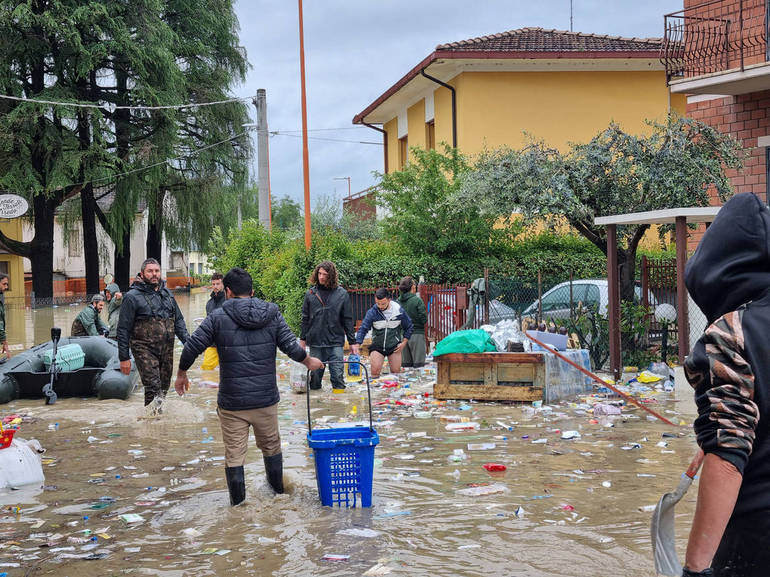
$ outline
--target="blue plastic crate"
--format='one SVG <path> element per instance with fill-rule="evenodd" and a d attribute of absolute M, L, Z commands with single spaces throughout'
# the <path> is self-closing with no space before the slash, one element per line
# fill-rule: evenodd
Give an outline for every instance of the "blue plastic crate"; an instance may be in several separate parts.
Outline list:
<path fill-rule="evenodd" d="M 317 483 L 320 498 L 323 506 L 357 507 L 359 498 L 361 507 L 371 507 L 373 478 L 374 454 L 375 447 L 379 442 L 379 436 L 375 430 L 365 427 L 350 427 L 346 428 L 314 429 L 307 434 L 308 444 L 314 451 Z"/>

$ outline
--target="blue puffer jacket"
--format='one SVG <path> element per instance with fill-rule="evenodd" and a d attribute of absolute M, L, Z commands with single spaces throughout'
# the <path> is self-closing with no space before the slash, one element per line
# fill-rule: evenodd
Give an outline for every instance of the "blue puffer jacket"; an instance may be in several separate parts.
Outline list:
<path fill-rule="evenodd" d="M 301 363 L 306 357 L 306 353 L 288 326 L 276 305 L 256 298 L 235 298 L 226 300 L 222 307 L 213 311 L 190 336 L 186 342 L 179 361 L 179 369 L 188 370 L 197 356 L 210 346 L 217 347 L 220 364 L 220 385 L 218 395 L 218 406 L 227 410 L 246 410 L 271 406 L 279 401 L 279 393 L 276 382 L 276 347 L 294 360 Z"/>

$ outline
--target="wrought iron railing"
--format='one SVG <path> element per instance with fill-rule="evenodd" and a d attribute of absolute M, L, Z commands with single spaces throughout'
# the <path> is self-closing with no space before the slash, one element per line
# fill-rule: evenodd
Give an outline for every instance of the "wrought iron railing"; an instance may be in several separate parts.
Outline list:
<path fill-rule="evenodd" d="M 665 67 L 668 80 L 694 77 L 732 70 L 743 70 L 748 66 L 768 61 L 767 40 L 768 25 L 766 14 L 767 0 L 711 0 L 664 16 L 664 40 L 661 50 L 661 60 Z"/>

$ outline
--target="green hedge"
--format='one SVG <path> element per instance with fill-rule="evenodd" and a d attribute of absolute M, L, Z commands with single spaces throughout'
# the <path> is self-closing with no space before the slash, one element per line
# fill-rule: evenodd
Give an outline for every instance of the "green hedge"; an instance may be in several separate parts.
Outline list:
<path fill-rule="evenodd" d="M 600 250 L 582 237 L 544 233 L 518 240 L 502 254 L 493 256 L 461 255 L 453 259 L 410 254 L 395 240 L 350 240 L 341 232 L 330 231 L 314 235 L 312 249 L 305 251 L 303 239 L 284 231 L 267 232 L 255 221 L 246 221 L 240 230 L 232 232 L 226 240 L 219 231 L 215 231 L 212 244 L 215 248 L 210 256 L 217 270 L 224 272 L 235 265 L 244 268 L 253 276 L 256 296 L 278 304 L 289 324 L 296 330 L 299 326 L 302 301 L 313 267 L 322 260 L 331 260 L 337 265 L 342 286 L 375 286 L 395 285 L 404 275 L 423 276 L 427 283 L 468 283 L 483 275 L 484 267 L 489 267 L 491 277 L 506 277 L 528 282 L 536 280 L 540 270 L 545 288 L 569 278 L 602 278 L 606 276 L 606 259 Z"/>

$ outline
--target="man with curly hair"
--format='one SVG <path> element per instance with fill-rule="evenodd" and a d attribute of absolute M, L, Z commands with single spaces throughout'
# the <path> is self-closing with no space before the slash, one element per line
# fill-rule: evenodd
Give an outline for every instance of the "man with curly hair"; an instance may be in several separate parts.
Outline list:
<path fill-rule="evenodd" d="M 359 347 L 356 343 L 353 325 L 352 305 L 347 291 L 338 284 L 338 276 L 336 266 L 331 261 L 324 261 L 316 266 L 310 278 L 311 286 L 305 294 L 302 310 L 300 337 L 300 346 L 310 346 L 310 356 L 315 357 L 328 364 L 333 390 L 345 390 L 343 363 L 343 350 L 346 337 L 354 355 L 359 353 Z M 324 367 L 313 372 L 311 376 L 310 388 L 316 390 L 320 389 L 324 371 Z"/>

